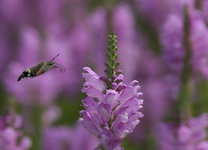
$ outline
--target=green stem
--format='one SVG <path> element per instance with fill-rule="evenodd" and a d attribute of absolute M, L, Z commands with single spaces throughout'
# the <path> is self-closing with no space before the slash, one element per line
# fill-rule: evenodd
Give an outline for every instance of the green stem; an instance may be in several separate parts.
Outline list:
<path fill-rule="evenodd" d="M 191 97 L 190 93 L 191 89 L 190 82 L 191 76 L 191 62 L 190 64 L 192 52 L 191 48 L 191 44 L 189 40 L 190 34 L 190 20 L 188 10 L 186 6 L 184 9 L 184 34 L 183 43 L 185 48 L 185 52 L 184 65 L 182 74 L 181 79 L 181 88 L 179 96 L 177 101 L 178 113 L 177 115 L 179 115 L 178 122 L 180 125 L 180 120 L 187 120 L 190 118 L 191 114 Z"/>

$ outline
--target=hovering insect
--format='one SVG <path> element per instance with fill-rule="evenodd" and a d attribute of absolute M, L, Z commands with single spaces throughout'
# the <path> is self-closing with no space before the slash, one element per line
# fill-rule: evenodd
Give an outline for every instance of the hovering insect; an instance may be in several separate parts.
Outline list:
<path fill-rule="evenodd" d="M 55 59 L 55 58 L 59 56 L 59 54 L 57 54 L 52 60 L 48 61 L 44 61 L 28 69 L 27 69 L 24 71 L 22 73 L 18 78 L 17 81 L 19 81 L 23 78 L 33 78 L 42 74 L 53 68 L 60 68 L 61 73 L 62 72 L 64 72 L 67 70 L 64 67 L 59 64 L 58 64 L 52 61 Z"/>

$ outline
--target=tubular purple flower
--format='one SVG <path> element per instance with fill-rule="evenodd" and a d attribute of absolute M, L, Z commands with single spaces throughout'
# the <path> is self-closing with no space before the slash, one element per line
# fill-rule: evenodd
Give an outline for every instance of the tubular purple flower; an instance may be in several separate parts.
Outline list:
<path fill-rule="evenodd" d="M 107 150 L 119 150 L 124 148 L 120 147 L 122 138 L 126 137 L 128 133 L 131 133 L 135 127 L 139 122 L 139 118 L 143 117 L 143 114 L 139 110 L 142 108 L 143 100 L 139 98 L 142 93 L 138 91 L 140 88 L 138 81 L 134 80 L 128 85 L 122 83 L 123 79 L 123 75 L 119 75 L 114 81 L 121 79 L 119 83 L 113 89 L 109 89 L 105 86 L 105 82 L 94 72 L 90 68 L 86 67 L 83 69 L 88 72 L 83 73 L 83 78 L 84 77 L 86 81 L 83 88 L 82 92 L 85 92 L 88 96 L 83 101 L 83 105 L 85 109 L 79 112 L 83 116 L 78 120 L 87 130 L 93 134 L 100 140 L 100 144 Z"/>
<path fill-rule="evenodd" d="M 105 120 L 106 122 L 110 120 L 111 114 L 111 108 L 110 104 L 107 104 L 101 103 L 98 108 L 98 112 L 104 122 Z"/>
<path fill-rule="evenodd" d="M 189 23 L 188 24 L 189 30 L 188 28 L 188 33 L 185 33 L 184 28 L 187 28 L 184 23 L 185 19 L 182 15 L 183 13 L 180 14 L 176 13 L 170 14 L 167 18 L 163 26 L 161 31 L 160 38 L 163 48 L 164 57 L 170 66 L 171 71 L 177 75 L 177 77 L 181 75 L 184 67 L 184 63 L 185 55 L 189 53 L 191 53 L 190 64 L 191 62 L 191 68 L 193 72 L 200 72 L 206 78 L 208 78 L 208 67 L 207 63 L 208 63 L 207 59 L 208 51 L 208 31 L 204 14 L 203 10 L 196 10 L 194 5 L 194 1 L 191 0 L 184 3 L 181 8 L 184 8 L 181 10 L 185 10 L 184 7 L 186 3 L 187 9 L 187 18 Z M 184 44 L 184 38 L 186 34 L 190 34 L 188 38 L 189 46 L 190 44 L 190 52 L 187 51 L 187 49 Z"/>
<path fill-rule="evenodd" d="M 81 111 L 80 114 L 84 117 L 80 119 L 79 120 L 86 129 L 93 134 L 98 137 L 99 135 L 99 128 L 100 127 L 96 126 L 95 118 L 96 120 L 96 118 L 100 120 L 100 117 L 94 116 L 91 117 L 91 114 L 86 111 Z M 99 123 L 98 121 L 97 123 Z"/>
<path fill-rule="evenodd" d="M 107 90 L 106 93 L 105 97 L 105 101 L 102 102 L 105 103 L 110 104 L 112 110 L 115 106 L 116 107 L 118 99 L 118 96 L 117 91 L 113 90 Z"/>
<path fill-rule="evenodd" d="M 22 122 L 22 120 L 20 116 L 8 116 L 10 115 L 6 116 L 0 117 L 0 149 L 3 150 L 25 150 L 29 149 L 31 145 L 31 140 L 27 137 L 22 135 L 24 134 L 17 129 L 19 129 Z"/>
<path fill-rule="evenodd" d="M 87 94 L 89 95 L 87 96 L 95 97 L 99 99 L 102 99 L 103 97 L 102 92 L 105 88 L 104 82 L 100 79 L 98 75 L 89 68 L 87 67 L 86 67 L 83 69 L 89 73 L 83 73 L 83 78 L 87 79 L 86 80 L 86 82 L 84 84 L 84 89 L 83 87 L 82 92 L 86 93 Z"/>
<path fill-rule="evenodd" d="M 208 148 L 208 143 L 206 139 L 207 138 L 206 129 L 208 126 L 208 115 L 206 114 L 202 114 L 202 115 L 196 118 L 192 118 L 186 123 L 188 124 L 183 123 L 179 126 L 178 127 L 172 124 L 160 124 L 158 129 L 157 136 L 159 148 L 161 150 L 173 150 L 177 149 L 190 150 L 190 149 L 197 150 L 204 150 Z"/>
<path fill-rule="evenodd" d="M 105 87 L 104 82 L 100 80 L 99 76 L 93 71 L 88 67 L 84 67 L 83 69 L 89 73 L 83 73 L 83 78 L 85 78 L 86 82 L 87 83 L 93 87 L 97 89 L 102 92 L 102 91 Z"/>

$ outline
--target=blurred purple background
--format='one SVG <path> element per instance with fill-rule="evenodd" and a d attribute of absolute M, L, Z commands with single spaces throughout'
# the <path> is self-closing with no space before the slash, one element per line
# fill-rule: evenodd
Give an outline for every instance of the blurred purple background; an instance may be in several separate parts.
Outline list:
<path fill-rule="evenodd" d="M 122 145 L 125 149 L 132 150 L 144 149 L 149 150 L 155 149 L 164 150 L 156 131 L 161 130 L 161 135 L 164 128 L 168 129 L 168 124 L 158 128 L 158 122 L 176 122 L 175 118 L 180 117 L 182 124 L 194 116 L 207 112 L 208 84 L 207 80 L 208 76 L 208 26 L 208 0 L 176 0 L 172 1 L 162 0 L 140 0 L 124 1 L 68 0 L 18 0 L 0 0 L 0 99 L 0 112 L 4 115 L 9 99 L 13 99 L 17 106 L 17 113 L 21 115 L 23 120 L 22 131 L 31 138 L 32 143 L 31 150 L 63 150 L 92 149 L 97 146 L 98 141 L 78 124 L 79 112 L 82 108 L 81 101 L 85 96 L 81 91 L 84 81 L 82 77 L 83 67 L 88 66 L 100 75 L 104 75 L 106 57 L 107 35 L 114 31 L 118 38 L 120 69 L 123 70 L 124 82 L 128 83 L 134 79 L 140 81 L 144 102 L 142 111 L 144 116 L 134 132 L 125 139 Z M 35 65 L 42 61 L 50 60 L 59 53 L 61 54 L 53 61 L 66 67 L 66 72 L 62 73 L 56 68 L 36 78 L 24 79 L 17 83 L 17 79 L 22 71 Z M 188 101 L 191 106 L 191 113 L 177 114 L 175 103 L 179 104 L 182 98 Z M 188 91 L 182 89 L 188 85 Z M 184 94 L 189 96 L 180 96 Z"/>

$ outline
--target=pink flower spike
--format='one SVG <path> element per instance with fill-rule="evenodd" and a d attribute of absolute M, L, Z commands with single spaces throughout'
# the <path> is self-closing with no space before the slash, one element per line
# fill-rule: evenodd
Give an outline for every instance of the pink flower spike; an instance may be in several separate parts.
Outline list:
<path fill-rule="evenodd" d="M 79 112 L 83 116 L 78 120 L 84 127 L 87 130 L 99 138 L 100 142 L 100 146 L 104 147 L 107 150 L 124 150 L 121 146 L 121 140 L 126 137 L 128 133 L 132 133 L 137 124 L 141 121 L 139 119 L 144 116 L 140 111 L 141 107 L 142 109 L 143 100 L 138 98 L 143 94 L 137 90 L 141 89 L 140 88 L 138 81 L 134 80 L 129 85 L 123 84 L 123 75 L 120 74 L 118 77 L 114 77 L 111 79 L 106 81 L 112 81 L 111 85 L 115 85 L 107 89 L 107 86 L 105 86 L 105 81 L 104 81 L 100 79 L 105 77 L 100 77 L 88 67 L 85 67 L 84 70 L 88 72 L 83 74 L 83 77 L 86 81 L 82 90 L 82 92 L 86 93 L 88 97 L 83 100 L 83 105 L 86 109 Z M 95 148 L 99 150 L 99 147 Z"/>

